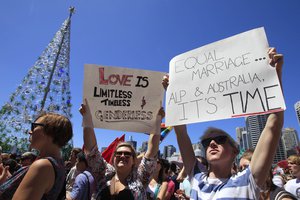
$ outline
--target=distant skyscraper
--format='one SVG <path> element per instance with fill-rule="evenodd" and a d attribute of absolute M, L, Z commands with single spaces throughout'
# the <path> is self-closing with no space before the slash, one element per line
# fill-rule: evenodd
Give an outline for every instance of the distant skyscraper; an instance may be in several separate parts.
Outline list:
<path fill-rule="evenodd" d="M 130 136 L 129 141 L 126 141 L 129 143 L 133 146 L 136 151 L 137 144 L 137 141 L 134 141 L 132 136 Z"/>
<path fill-rule="evenodd" d="M 106 148 L 108 147 L 102 147 L 101 150 L 101 154 Z"/>
<path fill-rule="evenodd" d="M 300 101 L 296 102 L 294 106 L 295 108 L 296 113 L 299 125 L 300 125 Z"/>
<path fill-rule="evenodd" d="M 165 159 L 172 156 L 175 151 L 176 153 L 176 148 L 172 145 L 166 145 L 168 146 L 164 146 L 163 158 Z"/>
<path fill-rule="evenodd" d="M 148 147 L 148 141 L 146 141 L 142 143 L 141 152 L 146 152 Z"/>
<path fill-rule="evenodd" d="M 297 153 L 295 149 L 299 144 L 299 140 L 298 135 L 296 130 L 292 128 L 284 128 L 282 132 L 282 138 L 284 145 L 287 156 L 287 157 L 289 156 Z"/>
<path fill-rule="evenodd" d="M 200 149 L 201 149 L 202 145 L 199 143 L 194 143 L 193 145 L 192 143 L 193 150 Z"/>
<path fill-rule="evenodd" d="M 250 137 L 250 148 L 255 148 L 256 146 L 262 131 L 264 129 L 268 116 L 269 115 L 259 115 L 257 116 L 250 116 L 246 117 L 246 130 L 248 133 Z"/>
<path fill-rule="evenodd" d="M 245 127 L 237 127 L 236 130 L 237 143 L 239 144 L 239 148 L 242 150 L 246 150 L 252 147 L 251 146 L 250 136 Z"/>
<path fill-rule="evenodd" d="M 246 129 L 250 137 L 250 148 L 255 148 L 259 139 L 260 136 L 266 124 L 267 119 L 269 115 L 260 115 L 256 116 L 250 116 L 246 117 Z M 286 159 L 286 155 L 283 144 L 282 139 L 280 139 L 278 147 L 274 158 L 273 163 L 276 163 L 282 160 Z"/>

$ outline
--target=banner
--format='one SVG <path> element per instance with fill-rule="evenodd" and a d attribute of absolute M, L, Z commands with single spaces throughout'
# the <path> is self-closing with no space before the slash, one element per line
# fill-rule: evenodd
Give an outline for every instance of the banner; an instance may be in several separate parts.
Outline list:
<path fill-rule="evenodd" d="M 125 68 L 101 66 L 86 64 L 84 68 L 84 93 L 83 98 L 87 98 L 89 103 L 93 119 L 94 127 L 99 128 L 145 133 L 145 132 L 149 133 L 154 127 L 156 117 L 159 110 L 162 105 L 164 90 L 161 83 L 165 73 L 143 70 Z"/>
<path fill-rule="evenodd" d="M 275 68 L 269 65 L 268 50 L 268 44 L 264 28 L 257 28 L 210 44 L 182 54 L 177 56 L 171 60 L 169 68 L 169 84 L 166 96 L 166 125 L 169 126 L 237 117 L 275 112 L 286 109 L 285 104 Z"/>

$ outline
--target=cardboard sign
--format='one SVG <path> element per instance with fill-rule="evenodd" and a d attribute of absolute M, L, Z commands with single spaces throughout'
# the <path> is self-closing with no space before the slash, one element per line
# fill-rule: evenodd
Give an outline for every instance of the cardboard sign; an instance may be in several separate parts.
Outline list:
<path fill-rule="evenodd" d="M 268 48 L 268 44 L 264 28 L 257 28 L 213 43 L 182 54 L 177 56 L 171 60 L 169 68 L 169 85 L 166 97 L 166 125 L 171 126 L 199 122 L 222 119 L 274 112 L 285 109 L 285 104 L 275 68 L 269 65 Z"/>
<path fill-rule="evenodd" d="M 84 66 L 84 98 L 87 98 L 89 103 L 93 119 L 94 127 L 99 128 L 145 133 L 145 132 L 149 133 L 154 127 L 155 120 L 163 99 L 164 90 L 161 83 L 165 73 L 159 72 L 113 67 L 100 66 L 88 64 Z"/>

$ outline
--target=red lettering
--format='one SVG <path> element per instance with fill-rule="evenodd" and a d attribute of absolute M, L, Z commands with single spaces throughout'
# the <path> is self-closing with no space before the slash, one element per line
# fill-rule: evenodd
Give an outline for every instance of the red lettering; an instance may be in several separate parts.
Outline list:
<path fill-rule="evenodd" d="M 104 68 L 99 68 L 99 72 L 100 76 L 99 74 L 100 84 L 104 85 L 108 85 L 108 80 L 105 80 L 104 77 Z"/>
<path fill-rule="evenodd" d="M 99 68 L 99 79 L 100 84 L 105 85 L 109 85 L 107 84 L 113 85 L 120 84 L 118 85 L 125 86 L 131 86 L 131 77 L 132 79 L 133 75 L 124 75 L 114 74 L 110 74 L 106 80 L 105 77 L 104 68 Z"/>

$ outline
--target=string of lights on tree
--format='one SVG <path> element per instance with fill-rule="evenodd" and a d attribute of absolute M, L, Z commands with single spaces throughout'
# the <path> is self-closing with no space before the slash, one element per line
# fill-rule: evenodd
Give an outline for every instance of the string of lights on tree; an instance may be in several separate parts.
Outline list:
<path fill-rule="evenodd" d="M 64 115 L 69 118 L 72 118 L 71 111 L 70 74 L 69 66 L 70 54 L 70 36 L 71 18 L 75 8 L 71 7 L 69 16 L 63 23 L 61 27 L 57 32 L 46 48 L 38 58 L 34 65 L 30 68 L 27 74 L 14 92 L 10 95 L 8 102 L 3 105 L 0 110 L 0 137 L 2 142 L 6 141 L 15 144 L 16 140 L 24 148 L 23 146 L 28 144 L 28 130 L 30 129 L 30 125 L 41 112 L 54 112 Z"/>

